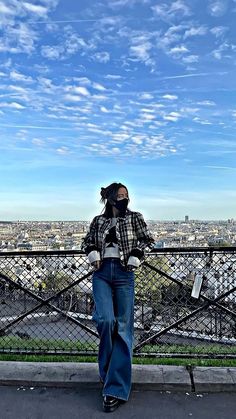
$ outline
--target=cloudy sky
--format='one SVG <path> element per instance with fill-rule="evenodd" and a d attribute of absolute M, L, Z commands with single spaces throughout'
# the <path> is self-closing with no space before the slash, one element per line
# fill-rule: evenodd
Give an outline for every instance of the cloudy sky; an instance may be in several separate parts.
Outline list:
<path fill-rule="evenodd" d="M 131 209 L 142 211 L 147 219 L 165 220 L 183 219 L 186 214 L 193 219 L 219 219 L 236 218 L 236 79 L 235 75 L 236 57 L 236 0 L 78 0 L 0 0 L 0 210 L 0 220 L 69 220 L 90 219 L 103 209 L 99 201 L 99 188 L 117 180 L 128 185 L 131 197 Z"/>

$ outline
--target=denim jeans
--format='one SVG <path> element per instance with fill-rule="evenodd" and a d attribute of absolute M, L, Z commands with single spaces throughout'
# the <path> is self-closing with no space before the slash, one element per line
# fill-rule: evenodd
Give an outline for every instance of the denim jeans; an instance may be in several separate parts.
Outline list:
<path fill-rule="evenodd" d="M 94 272 L 93 277 L 93 293 L 95 305 L 94 309 L 93 320 L 95 321 L 100 338 L 98 360 L 100 376 L 104 384 L 103 391 L 103 396 L 108 395 L 116 397 L 123 400 L 128 400 L 131 388 L 132 351 L 133 341 L 134 313 L 134 273 L 126 271 L 119 259 L 111 258 L 103 260 L 101 268 Z"/>

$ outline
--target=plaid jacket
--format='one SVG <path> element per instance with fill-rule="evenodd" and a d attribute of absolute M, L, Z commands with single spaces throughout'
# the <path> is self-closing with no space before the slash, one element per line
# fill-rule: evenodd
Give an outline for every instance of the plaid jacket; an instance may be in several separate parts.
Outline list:
<path fill-rule="evenodd" d="M 126 266 L 129 256 L 135 256 L 142 260 L 145 250 L 150 250 L 154 243 L 154 239 L 149 231 L 142 215 L 138 212 L 127 210 L 125 217 L 123 218 L 118 217 L 116 225 L 116 235 L 120 252 L 121 263 Z M 105 238 L 109 230 L 111 223 L 111 219 L 107 218 L 103 215 L 95 216 L 90 225 L 89 231 L 83 239 L 81 248 L 87 254 L 94 250 L 100 251 L 101 259 L 103 259 L 105 250 Z"/>

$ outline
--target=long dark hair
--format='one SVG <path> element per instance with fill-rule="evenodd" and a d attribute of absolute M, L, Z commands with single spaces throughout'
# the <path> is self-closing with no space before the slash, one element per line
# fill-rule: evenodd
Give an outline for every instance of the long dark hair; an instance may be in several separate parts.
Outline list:
<path fill-rule="evenodd" d="M 127 187 L 124 184 L 115 182 L 106 187 L 102 187 L 100 193 L 101 197 L 100 202 L 104 203 L 105 205 L 103 212 L 104 216 L 108 218 L 109 218 L 113 217 L 112 204 L 115 200 L 116 201 L 119 188 L 123 187 L 128 191 Z"/>

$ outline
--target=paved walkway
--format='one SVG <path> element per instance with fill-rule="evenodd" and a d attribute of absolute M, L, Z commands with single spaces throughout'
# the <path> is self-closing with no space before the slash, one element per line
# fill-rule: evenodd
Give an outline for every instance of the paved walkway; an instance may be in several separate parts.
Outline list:
<path fill-rule="evenodd" d="M 133 390 L 129 402 L 120 406 L 114 413 L 103 413 L 102 408 L 101 392 L 99 389 L 63 388 L 58 388 L 11 386 L 0 387 L 0 419 L 96 419 L 101 418 L 144 419 L 235 419 L 236 403 L 235 393 L 202 393 L 146 391 L 142 390 Z"/>

